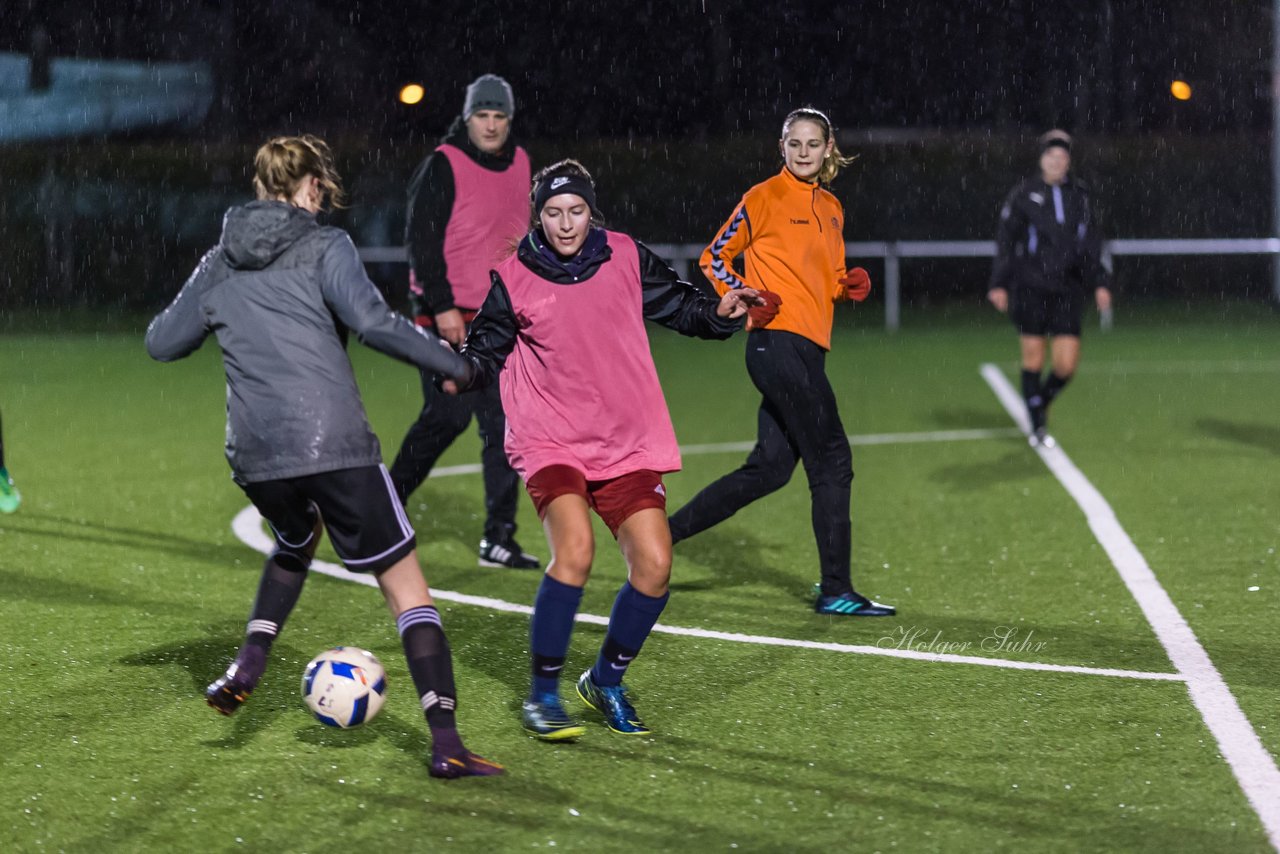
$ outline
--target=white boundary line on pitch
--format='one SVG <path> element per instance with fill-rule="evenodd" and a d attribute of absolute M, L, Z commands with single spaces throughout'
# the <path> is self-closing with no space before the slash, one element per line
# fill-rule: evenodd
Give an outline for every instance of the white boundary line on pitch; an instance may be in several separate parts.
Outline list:
<path fill-rule="evenodd" d="M 917 432 L 850 435 L 846 437 L 851 445 L 858 446 L 930 442 L 941 442 L 1011 438 L 1020 435 L 1019 430 L 1008 428 L 953 430 Z M 756 446 L 754 441 L 743 442 L 687 445 L 681 446 L 680 450 L 683 455 L 698 455 L 750 451 Z"/>
<path fill-rule="evenodd" d="M 1036 452 L 1082 510 L 1089 525 L 1144 614 L 1175 667 L 1185 679 L 1190 696 L 1246 796 L 1260 818 L 1272 846 L 1280 851 L 1280 771 L 1200 642 L 1118 520 L 1111 506 L 1058 445 L 1052 448 L 1036 446 Z M 979 372 L 1023 433 L 1029 432 L 1029 421 L 1022 398 L 997 366 L 983 363 Z"/>
<path fill-rule="evenodd" d="M 1181 674 L 1052 664 L 933 652 L 921 650 L 800 640 L 667 625 L 659 623 L 653 631 L 667 634 L 753 644 L 869 655 L 942 663 L 965 664 L 1019 670 L 1081 674 L 1158 681 L 1183 681 Z M 927 442 L 1003 438 L 1022 435 L 1015 427 L 985 430 L 936 431 L 924 433 L 869 434 L 849 437 L 851 444 L 872 445 L 899 442 Z M 263 554 L 270 554 L 275 542 L 263 530 L 261 517 L 251 504 L 236 515 L 232 523 L 233 532 L 240 541 Z M 532 607 L 502 600 L 444 590 L 432 590 L 434 598 L 510 613 L 530 615 Z M 311 568 L 322 574 L 376 588 L 376 582 L 370 575 L 353 573 L 337 565 L 316 559 Z M 690 455 L 749 450 L 754 442 L 686 446 L 681 449 L 684 454 Z M 432 478 L 480 472 L 478 463 L 438 468 L 432 472 Z M 607 626 L 608 617 L 579 612 L 577 622 Z"/>
<path fill-rule="evenodd" d="M 967 664 L 1010 669 L 1083 674 L 1158 681 L 1183 681 L 1184 677 L 1175 673 L 1152 672 L 1053 664 L 930 652 L 917 650 L 799 640 L 666 625 L 659 622 L 652 631 L 667 634 L 721 640 L 730 642 L 831 651 L 945 663 Z M 263 519 L 251 504 L 237 514 L 232 523 L 233 532 L 240 541 L 263 554 L 270 554 L 275 543 L 262 527 Z M 502 612 L 526 615 L 532 614 L 532 607 L 503 600 L 445 590 L 432 589 L 434 599 L 481 607 Z M 377 582 L 371 575 L 353 573 L 337 565 L 318 559 L 312 562 L 311 570 L 336 578 L 377 589 Z M 577 622 L 608 626 L 608 617 L 579 612 L 576 617 Z"/>
<path fill-rule="evenodd" d="M 850 435 L 846 437 L 852 446 L 867 446 L 893 444 L 1000 439 L 1018 437 L 1023 435 L 1017 428 L 987 428 L 981 429 Z M 749 452 L 756 446 L 754 441 L 741 442 L 685 445 L 680 448 L 682 454 L 688 456 L 724 453 Z M 482 469 L 480 463 L 440 467 L 433 469 L 429 476 L 434 478 L 481 473 Z"/>

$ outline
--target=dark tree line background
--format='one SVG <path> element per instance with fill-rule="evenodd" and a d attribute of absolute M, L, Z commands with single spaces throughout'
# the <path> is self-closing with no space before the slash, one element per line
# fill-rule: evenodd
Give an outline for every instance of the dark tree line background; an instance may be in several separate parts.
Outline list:
<path fill-rule="evenodd" d="M 477 0 L 396 3 L 361 0 L 10 0 L 0 6 L 0 50 L 26 52 L 38 41 L 55 57 L 208 62 L 217 83 L 215 105 L 199 129 L 8 146 L 0 182 L 0 307 L 75 305 L 140 309 L 162 303 L 217 234 L 221 209 L 247 197 L 251 151 L 269 133 L 315 132 L 333 141 L 356 204 L 338 219 L 364 244 L 399 244 L 407 176 L 459 111 L 465 85 L 479 73 L 499 72 L 516 87 L 516 133 L 540 162 L 573 154 L 596 173 L 610 222 L 655 243 L 706 240 L 746 187 L 778 168 L 773 146 L 783 114 L 801 103 L 826 108 L 841 129 L 841 146 L 862 156 L 833 187 L 848 209 L 848 239 L 990 239 L 997 207 L 1013 181 L 1035 169 L 1034 136 L 1049 126 L 1067 127 L 1080 138 L 1076 170 L 1092 183 L 1112 237 L 1254 237 L 1270 233 L 1270 26 L 1268 4 L 1223 0 L 1171 0 L 1153 5 L 1104 0 L 876 0 L 854 3 L 633 0 L 539 4 Z M 1120 284 L 1131 295 L 1188 296 L 1209 281 L 1218 295 L 1264 298 L 1270 287 L 1268 260 L 1169 261 L 1126 264 Z M 986 264 L 919 261 L 903 269 L 908 300 L 980 299 Z M 399 105 L 394 94 L 409 81 L 424 85 L 427 97 L 417 106 Z M 393 295 L 402 288 L 403 267 L 372 271 Z M 1192 85 L 1191 101 L 1175 101 L 1168 92 L 1174 78 Z"/>
<path fill-rule="evenodd" d="M 829 109 L 842 127 L 1009 128 L 1061 125 L 1092 132 L 1268 128 L 1270 35 L 1269 4 L 1231 0 L 1168 0 L 1156 4 L 1111 0 L 871 0 L 867 2 L 725 2 L 721 0 L 570 0 L 549 5 L 493 0 L 166 0 L 11 0 L 0 7 L 0 50 L 26 51 L 36 25 L 47 30 L 54 55 L 141 59 L 208 59 L 223 86 L 217 127 L 255 135 L 289 123 L 312 122 L 387 133 L 441 129 L 458 108 L 461 88 L 478 73 L 493 71 L 507 76 L 518 89 L 525 132 L 533 136 L 624 135 L 658 136 L 772 130 L 788 107 L 804 101 Z M 392 102 L 398 85 L 412 80 L 426 85 L 427 101 L 412 110 Z M 1190 81 L 1196 94 L 1187 104 L 1170 99 L 1167 88 L 1174 77 Z"/>

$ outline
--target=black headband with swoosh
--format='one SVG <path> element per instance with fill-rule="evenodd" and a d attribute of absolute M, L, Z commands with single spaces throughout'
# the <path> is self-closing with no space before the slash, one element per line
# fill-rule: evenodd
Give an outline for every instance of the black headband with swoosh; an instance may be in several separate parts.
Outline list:
<path fill-rule="evenodd" d="M 572 194 L 581 197 L 592 211 L 596 212 L 597 206 L 594 187 L 589 179 L 575 174 L 560 174 L 546 176 L 536 188 L 534 196 L 534 208 L 535 214 L 539 214 L 549 199 L 562 194 Z"/>

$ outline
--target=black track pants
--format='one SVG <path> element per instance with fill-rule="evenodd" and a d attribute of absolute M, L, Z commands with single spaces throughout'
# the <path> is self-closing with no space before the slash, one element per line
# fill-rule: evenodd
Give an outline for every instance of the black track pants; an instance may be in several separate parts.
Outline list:
<path fill-rule="evenodd" d="M 456 396 L 447 394 L 434 387 L 432 372 L 421 372 L 424 404 L 417 420 L 409 429 L 390 471 L 394 486 L 403 502 L 421 485 L 441 455 L 468 426 L 474 414 L 482 442 L 482 460 L 486 514 L 484 537 L 504 543 L 513 530 L 520 484 L 519 477 L 509 464 L 504 450 L 505 420 L 497 384 Z"/>
<path fill-rule="evenodd" d="M 850 572 L 851 533 L 850 496 L 853 476 L 851 452 L 832 389 L 824 371 L 826 351 L 804 337 L 786 331 L 756 330 L 748 335 L 746 362 L 750 378 L 764 397 L 758 413 L 758 440 L 743 466 L 712 483 L 670 518 L 673 538 L 679 541 L 720 523 L 745 506 L 787 484 L 799 460 L 803 462 L 812 496 L 812 521 L 820 562 L 823 593 L 833 596 L 851 589 Z"/>

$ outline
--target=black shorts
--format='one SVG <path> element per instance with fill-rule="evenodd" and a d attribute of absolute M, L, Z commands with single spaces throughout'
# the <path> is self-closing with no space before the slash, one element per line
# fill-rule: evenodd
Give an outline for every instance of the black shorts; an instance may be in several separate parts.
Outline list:
<path fill-rule="evenodd" d="M 1014 287 L 1010 294 L 1009 316 L 1020 334 L 1037 336 L 1058 335 L 1080 336 L 1083 310 L 1083 296 L 1076 290 L 1060 292 L 1018 287 Z"/>
<path fill-rule="evenodd" d="M 323 521 L 335 551 L 349 571 L 377 573 L 391 566 L 416 548 L 416 537 L 384 465 L 346 469 L 287 479 L 238 484 L 272 528 L 277 543 L 273 558 L 283 557 L 301 568 L 309 567 L 318 512 Z"/>

